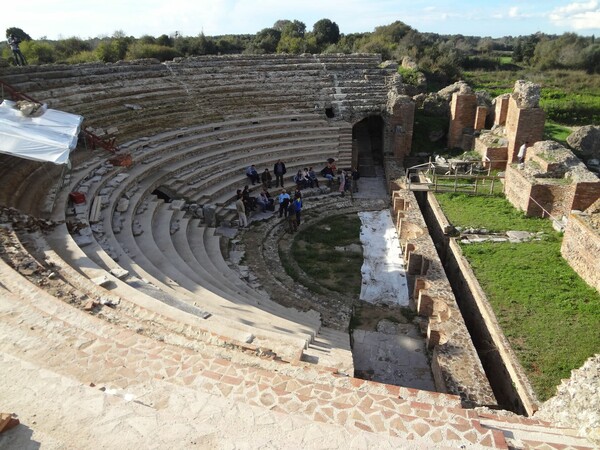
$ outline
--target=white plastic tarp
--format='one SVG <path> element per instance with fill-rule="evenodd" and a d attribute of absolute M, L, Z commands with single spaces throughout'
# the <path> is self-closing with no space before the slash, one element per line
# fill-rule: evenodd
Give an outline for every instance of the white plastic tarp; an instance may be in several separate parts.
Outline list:
<path fill-rule="evenodd" d="M 51 162 L 57 164 L 64 164 L 68 163 L 70 151 L 76 148 L 79 131 L 84 117 L 51 109 L 47 109 L 44 114 L 39 117 L 27 117 L 14 107 L 16 103 L 5 99 L 0 105 L 0 152 L 37 161 Z"/>

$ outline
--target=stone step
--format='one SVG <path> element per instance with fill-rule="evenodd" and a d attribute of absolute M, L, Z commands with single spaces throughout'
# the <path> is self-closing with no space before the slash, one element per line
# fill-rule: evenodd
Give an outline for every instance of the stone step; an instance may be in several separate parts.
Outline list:
<path fill-rule="evenodd" d="M 486 428 L 491 429 L 510 429 L 510 433 L 505 433 L 505 438 L 510 446 L 516 448 L 539 449 L 564 449 L 568 448 L 585 449 L 592 449 L 596 447 L 585 438 L 577 435 L 576 431 L 571 429 L 551 426 L 549 423 L 534 419 L 521 417 L 517 416 L 504 419 L 503 417 L 490 414 L 479 414 L 480 423 Z"/>
<path fill-rule="evenodd" d="M 250 367 L 238 367 L 226 360 L 210 360 L 190 352 L 179 352 L 162 343 L 156 343 L 128 331 L 110 332 L 111 326 L 78 312 L 67 327 L 63 320 L 39 314 L 36 307 L 31 304 L 27 306 L 6 296 L 2 303 L 2 320 L 0 324 L 0 334 L 12 333 L 14 344 L 0 343 L 0 350 L 36 363 L 45 369 L 58 371 L 87 383 L 92 382 L 122 389 L 136 398 L 144 394 L 151 405 L 167 401 L 162 395 L 150 394 L 139 384 L 149 377 L 171 382 L 176 386 L 183 386 L 218 394 L 257 406 L 273 408 L 282 413 L 300 415 L 316 421 L 341 425 L 363 431 L 408 439 L 422 440 L 426 443 L 470 442 L 484 447 L 505 448 L 501 433 L 484 429 L 475 421 L 453 416 L 457 422 L 428 419 L 417 414 L 409 415 L 398 413 L 396 404 L 385 405 L 389 398 L 379 398 L 370 394 L 362 395 L 360 391 L 340 392 L 328 385 L 308 384 Z M 81 326 L 88 327 L 87 323 L 103 337 L 82 330 Z M 423 409 L 416 404 L 411 407 L 415 413 Z M 61 352 L 51 352 L 48 348 L 60 348 Z M 357 394 L 361 400 L 353 399 Z"/>

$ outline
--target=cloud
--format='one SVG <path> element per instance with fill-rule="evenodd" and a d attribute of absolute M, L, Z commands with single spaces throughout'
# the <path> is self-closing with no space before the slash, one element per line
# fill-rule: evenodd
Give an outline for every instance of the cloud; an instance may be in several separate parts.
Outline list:
<path fill-rule="evenodd" d="M 555 8 L 549 15 L 550 21 L 556 25 L 569 27 L 575 30 L 598 30 L 600 22 L 600 3 L 596 0 L 591 0 L 587 2 L 574 2 L 562 7 Z"/>

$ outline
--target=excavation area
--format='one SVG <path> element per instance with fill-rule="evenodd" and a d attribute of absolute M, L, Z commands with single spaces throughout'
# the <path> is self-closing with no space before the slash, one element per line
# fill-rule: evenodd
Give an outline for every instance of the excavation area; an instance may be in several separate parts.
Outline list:
<path fill-rule="evenodd" d="M 278 222 L 282 225 L 280 232 L 273 237 L 281 241 L 277 257 L 282 261 L 279 271 L 266 273 L 242 265 L 242 270 L 252 270 L 254 282 L 268 287 L 273 278 L 290 278 L 295 291 L 306 291 L 304 306 L 308 305 L 322 315 L 324 326 L 336 328 L 348 334 L 353 359 L 354 377 L 405 387 L 436 391 L 427 353 L 426 341 L 423 335 L 423 320 L 416 315 L 409 293 L 405 264 L 398 236 L 389 209 L 359 210 L 363 207 L 376 208 L 385 205 L 387 194 L 382 177 L 361 177 L 359 191 L 353 194 L 351 199 L 334 192 L 326 196 L 305 198 L 301 230 L 291 234 L 285 225 L 286 217 L 279 218 L 276 212 L 253 215 L 257 221 Z M 234 238 L 236 245 L 232 255 L 234 260 L 240 260 L 239 247 L 243 245 L 246 254 L 252 248 L 260 248 L 257 234 L 251 229 Z M 281 301 L 290 305 L 296 305 L 289 296 Z"/>

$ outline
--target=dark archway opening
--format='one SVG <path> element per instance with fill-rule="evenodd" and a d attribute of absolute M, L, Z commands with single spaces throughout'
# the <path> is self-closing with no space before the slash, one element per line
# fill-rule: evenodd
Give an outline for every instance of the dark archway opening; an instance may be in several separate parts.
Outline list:
<path fill-rule="evenodd" d="M 329 107 L 325 108 L 325 113 L 327 118 L 334 118 L 335 116 L 334 111 L 332 107 Z"/>
<path fill-rule="evenodd" d="M 356 164 L 362 177 L 376 177 L 379 171 L 378 168 L 382 168 L 383 164 L 383 137 L 384 123 L 381 116 L 370 116 L 353 125 L 353 164 Z"/>
<path fill-rule="evenodd" d="M 152 192 L 152 195 L 156 195 L 159 199 L 161 199 L 166 203 L 170 203 L 176 198 L 176 194 L 172 190 L 167 187 L 163 186 L 161 186 L 157 188 Z"/>

